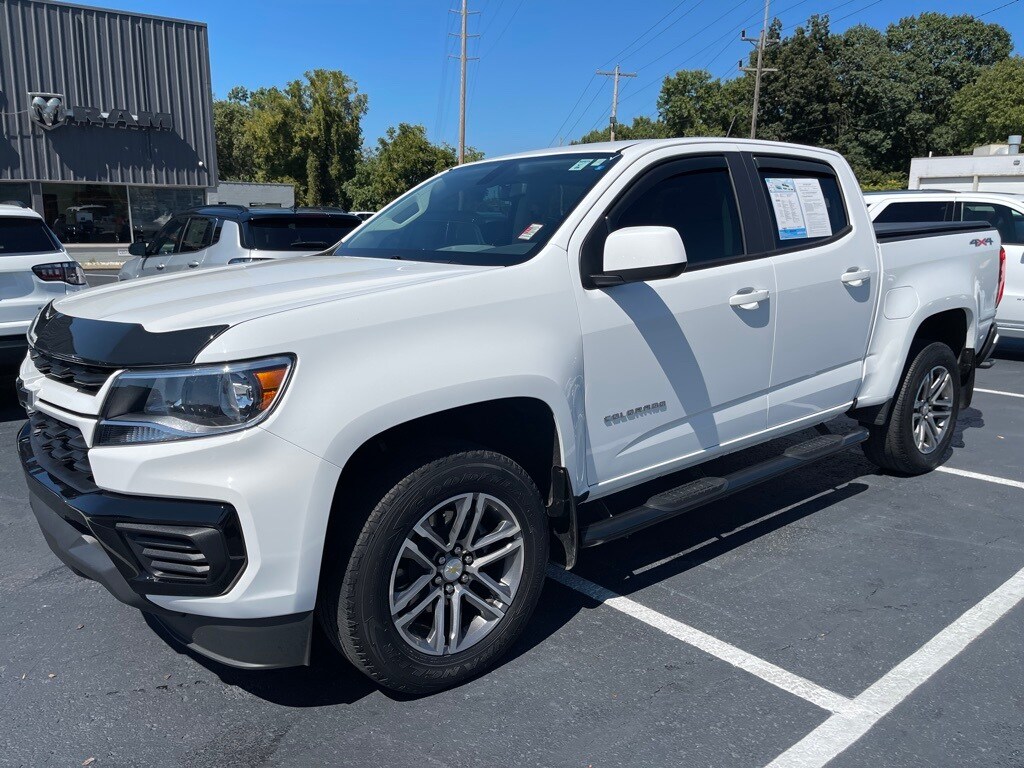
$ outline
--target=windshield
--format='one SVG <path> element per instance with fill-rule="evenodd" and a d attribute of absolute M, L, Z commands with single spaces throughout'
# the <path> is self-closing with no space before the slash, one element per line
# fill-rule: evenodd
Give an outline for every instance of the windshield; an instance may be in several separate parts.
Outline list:
<path fill-rule="evenodd" d="M 537 253 L 582 198 L 619 157 L 610 153 L 583 152 L 481 163 L 453 169 L 398 199 L 363 225 L 353 236 L 336 250 L 337 255 L 403 259 L 473 265 L 508 266 L 529 260 Z"/>
<path fill-rule="evenodd" d="M 0 256 L 41 253 L 57 251 L 61 248 L 55 240 L 50 231 L 40 219 L 27 217 L 13 217 L 9 218 L 0 218 Z"/>
<path fill-rule="evenodd" d="M 285 217 L 266 217 L 254 218 L 248 223 L 251 229 L 254 248 L 258 250 L 283 251 L 312 251 L 325 249 L 336 243 L 355 228 L 359 222 L 351 219 L 316 216 L 289 215 Z"/>

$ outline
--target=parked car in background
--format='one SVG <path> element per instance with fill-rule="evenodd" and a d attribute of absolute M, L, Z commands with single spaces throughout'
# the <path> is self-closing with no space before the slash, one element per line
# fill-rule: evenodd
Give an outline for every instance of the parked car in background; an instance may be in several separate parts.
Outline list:
<path fill-rule="evenodd" d="M 18 391 L 32 418 L 18 438 L 31 504 L 50 547 L 72 569 L 104 584 L 118 599 L 144 610 L 192 650 L 249 669 L 308 664 L 314 620 L 352 664 L 385 687 L 423 694 L 467 681 L 498 661 L 520 637 L 540 596 L 550 558 L 572 569 L 579 550 L 622 537 L 859 444 L 879 467 L 907 476 L 936 469 L 954 443 L 957 415 L 971 399 L 975 369 L 993 349 L 1000 275 L 998 233 L 985 222 L 871 225 L 854 173 L 840 154 L 810 147 L 746 140 L 673 139 L 570 146 L 463 165 L 429 179 L 379 212 L 329 254 L 99 288 L 46 306 L 34 324 Z M 758 458 L 722 474 L 642 490 L 641 484 L 733 452 L 806 430 L 847 414 L 861 426 L 765 447 Z M 81 350 L 80 386 L 55 378 L 51 361 L 65 350 Z"/>
<path fill-rule="evenodd" d="M 897 192 L 865 193 L 871 219 L 877 223 L 985 221 L 998 230 L 1001 243 L 1005 251 L 1005 294 L 999 306 L 997 317 L 1000 335 L 1005 337 L 1024 338 L 1024 195 L 1009 193 L 910 190 Z"/>
<path fill-rule="evenodd" d="M 31 322 L 41 308 L 49 302 L 86 287 L 86 278 L 79 264 L 70 258 L 57 238 L 36 212 L 19 204 L 0 204 L 0 371 L 15 370 L 26 354 L 27 346 L 26 333 Z"/>
<path fill-rule="evenodd" d="M 123 265 L 119 273 L 119 280 L 205 268 L 307 255 L 324 250 L 338 242 L 363 221 L 357 216 L 337 209 L 319 208 L 256 208 L 232 205 L 212 205 L 192 209 L 173 215 L 151 241 L 132 243 L 129 251 L 133 257 Z"/>

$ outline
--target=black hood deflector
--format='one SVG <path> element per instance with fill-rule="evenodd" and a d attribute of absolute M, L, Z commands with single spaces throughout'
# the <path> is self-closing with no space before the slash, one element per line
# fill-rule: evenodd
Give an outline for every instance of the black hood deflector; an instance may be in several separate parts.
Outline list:
<path fill-rule="evenodd" d="M 139 324 L 71 317 L 56 311 L 50 305 L 43 309 L 30 334 L 30 343 L 39 352 L 67 361 L 110 367 L 143 367 L 191 364 L 203 348 L 230 326 L 224 325 L 203 327 L 156 333 L 147 330 Z"/>

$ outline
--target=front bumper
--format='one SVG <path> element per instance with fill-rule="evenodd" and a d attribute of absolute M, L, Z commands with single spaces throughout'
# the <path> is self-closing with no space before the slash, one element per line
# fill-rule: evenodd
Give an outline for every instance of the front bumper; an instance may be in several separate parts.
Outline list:
<path fill-rule="evenodd" d="M 29 490 L 30 504 L 49 547 L 72 571 L 99 582 L 120 601 L 152 614 L 171 636 L 199 653 L 231 666 L 256 669 L 308 665 L 312 620 L 312 611 L 277 617 L 254 619 L 229 619 L 176 612 L 153 604 L 148 595 L 217 595 L 229 589 L 245 567 L 245 553 L 234 510 L 229 505 L 213 502 L 140 497 L 101 491 L 79 493 L 48 473 L 33 454 L 29 424 L 18 436 L 19 451 Z M 162 557 L 180 562 L 196 562 L 206 569 L 206 578 L 182 577 L 174 562 L 161 562 Z"/>

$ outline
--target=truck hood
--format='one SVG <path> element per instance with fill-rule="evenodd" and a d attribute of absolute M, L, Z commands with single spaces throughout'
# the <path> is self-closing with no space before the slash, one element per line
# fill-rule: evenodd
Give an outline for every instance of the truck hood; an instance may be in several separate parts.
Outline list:
<path fill-rule="evenodd" d="M 64 315 L 85 319 L 137 324 L 152 332 L 162 332 L 207 326 L 232 326 L 244 321 L 292 309 L 499 268 L 326 255 L 279 260 L 135 280 L 92 289 L 56 302 L 53 309 Z"/>

